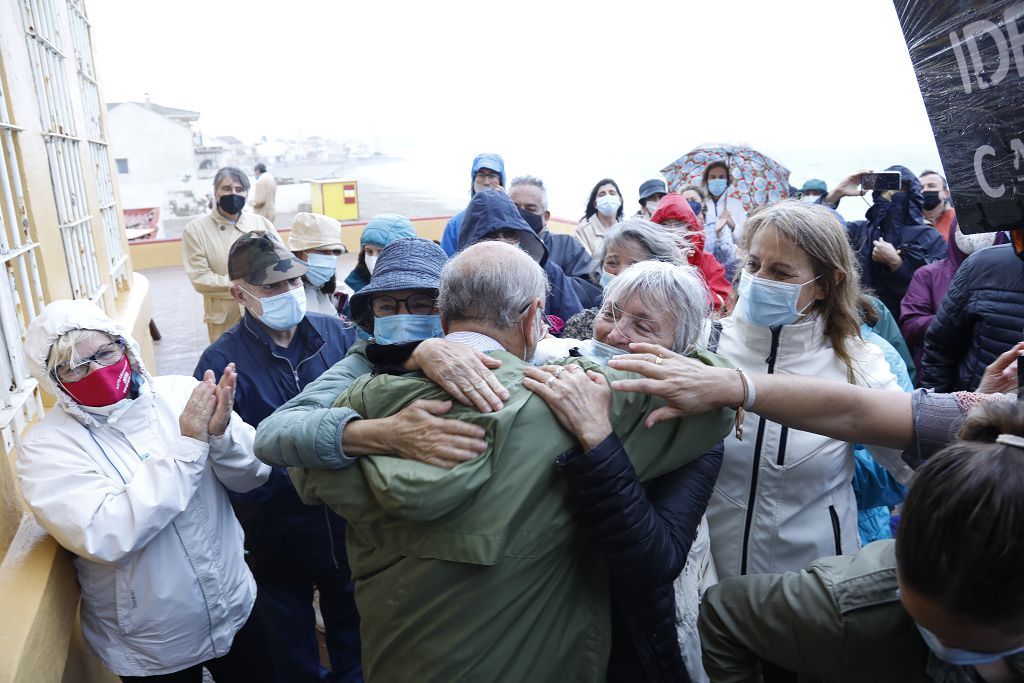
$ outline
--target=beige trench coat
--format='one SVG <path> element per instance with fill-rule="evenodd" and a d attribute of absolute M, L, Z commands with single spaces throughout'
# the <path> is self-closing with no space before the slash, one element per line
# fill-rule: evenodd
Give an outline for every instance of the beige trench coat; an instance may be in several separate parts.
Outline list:
<path fill-rule="evenodd" d="M 265 172 L 255 181 L 250 201 L 254 212 L 266 218 L 273 224 L 276 217 L 276 190 L 277 186 L 276 181 L 270 173 Z"/>
<path fill-rule="evenodd" d="M 204 320 L 208 325 L 209 339 L 212 343 L 241 319 L 241 310 L 229 293 L 231 282 L 228 276 L 228 256 L 230 248 L 237 238 L 249 232 L 269 232 L 280 241 L 280 237 L 266 218 L 244 211 L 236 224 L 226 220 L 215 207 L 209 214 L 192 220 L 186 227 L 182 239 L 183 260 L 185 269 L 194 289 L 204 296 Z"/>

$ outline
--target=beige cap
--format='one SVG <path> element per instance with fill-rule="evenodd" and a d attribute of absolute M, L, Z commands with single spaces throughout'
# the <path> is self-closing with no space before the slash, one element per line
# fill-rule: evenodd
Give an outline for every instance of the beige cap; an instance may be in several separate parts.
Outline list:
<path fill-rule="evenodd" d="M 302 212 L 296 214 L 288 240 L 288 247 L 292 252 L 322 249 L 337 249 L 346 250 L 341 242 L 341 225 L 336 219 L 320 214 Z"/>

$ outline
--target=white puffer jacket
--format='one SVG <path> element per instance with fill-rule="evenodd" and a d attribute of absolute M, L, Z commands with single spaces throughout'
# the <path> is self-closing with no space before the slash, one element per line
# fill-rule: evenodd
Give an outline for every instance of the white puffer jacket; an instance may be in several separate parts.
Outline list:
<path fill-rule="evenodd" d="M 141 676 L 170 673 L 225 654 L 251 612 L 256 586 L 243 558 L 242 531 L 232 511 L 225 488 L 243 492 L 257 487 L 267 479 L 270 469 L 253 456 L 254 430 L 233 414 L 228 430 L 210 445 L 180 435 L 178 418 L 196 383 L 194 378 L 177 376 L 151 378 L 142 365 L 136 343 L 94 305 L 78 300 L 51 303 L 29 328 L 27 348 L 33 376 L 57 398 L 57 404 L 27 436 L 18 453 L 16 467 L 23 495 L 42 526 L 73 554 L 82 595 L 81 618 L 84 637 L 103 663 L 116 675 Z M 106 417 L 87 412 L 60 390 L 46 372 L 45 361 L 57 337 L 74 328 L 96 329 L 127 340 L 130 363 L 144 378 L 137 399 L 123 401 Z"/>
<path fill-rule="evenodd" d="M 707 513 L 713 557 L 719 577 L 800 570 L 818 558 L 857 551 L 858 547 L 857 508 L 851 484 L 855 467 L 853 445 L 814 434 L 790 429 L 748 413 L 742 443 L 733 434 L 726 437 L 723 464 Z M 851 380 L 849 368 L 837 357 L 818 317 L 801 323 L 773 329 L 749 325 L 740 306 L 732 316 L 723 320 L 718 352 L 749 373 L 799 374 L 847 383 Z M 859 339 L 852 340 L 853 381 L 860 386 L 901 391 L 880 349 Z M 903 482 L 909 479 L 910 471 L 893 449 L 869 448 L 873 456 Z"/>

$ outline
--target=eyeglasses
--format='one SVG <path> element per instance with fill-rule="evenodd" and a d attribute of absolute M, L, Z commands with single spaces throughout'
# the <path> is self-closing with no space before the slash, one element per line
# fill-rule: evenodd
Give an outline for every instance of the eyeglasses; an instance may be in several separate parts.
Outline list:
<path fill-rule="evenodd" d="M 106 367 L 117 363 L 125 356 L 126 344 L 123 339 L 118 339 L 101 347 L 92 355 L 81 359 L 76 362 L 65 362 L 58 365 L 53 372 L 61 382 L 77 382 L 89 374 L 89 365 L 94 363 L 102 367 Z"/>
<path fill-rule="evenodd" d="M 417 315 L 431 315 L 436 309 L 436 297 L 426 294 L 414 294 L 401 299 L 390 296 L 376 296 L 371 301 L 371 309 L 375 317 L 385 317 L 398 314 L 400 310 L 400 306 L 404 304 L 405 308 L 409 313 Z"/>
<path fill-rule="evenodd" d="M 500 181 L 501 175 L 492 171 L 486 170 L 482 170 L 475 173 L 474 178 L 475 180 L 483 182 L 484 181 L 495 180 Z"/>
<path fill-rule="evenodd" d="M 665 344 L 666 338 L 657 334 L 657 320 L 634 315 L 624 312 L 615 302 L 609 302 L 602 313 L 606 320 L 611 320 L 616 331 L 631 343 L 636 343 L 640 342 Z"/>

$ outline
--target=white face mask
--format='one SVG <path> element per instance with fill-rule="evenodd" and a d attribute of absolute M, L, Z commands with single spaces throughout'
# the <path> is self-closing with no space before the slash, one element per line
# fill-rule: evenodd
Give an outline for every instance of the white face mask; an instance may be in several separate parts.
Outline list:
<path fill-rule="evenodd" d="M 649 200 L 644 203 L 648 214 L 652 215 L 656 212 L 659 202 L 660 201 L 654 200 Z"/>
<path fill-rule="evenodd" d="M 958 227 L 955 233 L 955 242 L 957 247 L 964 253 L 969 255 L 977 251 L 994 245 L 997 233 L 993 232 L 968 235 L 962 233 Z"/>
<path fill-rule="evenodd" d="M 595 204 L 598 212 L 605 216 L 610 217 L 615 216 L 621 204 L 621 200 L 618 196 L 612 195 L 604 195 L 597 198 Z"/>
<path fill-rule="evenodd" d="M 378 257 L 375 255 L 366 255 L 364 258 L 364 262 L 369 272 L 372 274 Z"/>
<path fill-rule="evenodd" d="M 810 195 L 806 194 L 801 196 L 800 201 L 807 203 L 814 203 L 818 201 L 819 197 L 818 195 Z"/>

